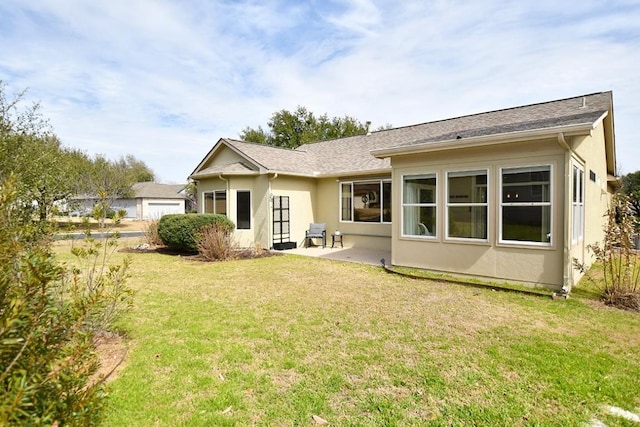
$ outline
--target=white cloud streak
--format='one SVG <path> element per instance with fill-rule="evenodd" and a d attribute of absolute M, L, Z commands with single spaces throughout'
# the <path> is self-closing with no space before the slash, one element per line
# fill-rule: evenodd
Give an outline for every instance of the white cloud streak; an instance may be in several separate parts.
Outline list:
<path fill-rule="evenodd" d="M 0 78 L 15 92 L 28 86 L 31 99 L 40 100 L 59 137 L 67 145 L 114 158 L 130 153 L 145 161 L 164 182 L 182 182 L 220 136 L 236 137 L 245 126 L 265 125 L 272 112 L 302 105 L 319 114 L 348 115 L 379 125 L 390 123 L 398 126 L 606 90 L 614 90 L 618 160 L 623 173 L 640 169 L 640 149 L 633 143 L 640 126 L 638 67 L 640 6 L 630 1 L 509 2 L 486 0 L 468 3 L 418 0 L 266 1 L 151 0 L 96 2 L 76 0 L 42 0 L 38 2 L 7 0 L 0 3 Z"/>

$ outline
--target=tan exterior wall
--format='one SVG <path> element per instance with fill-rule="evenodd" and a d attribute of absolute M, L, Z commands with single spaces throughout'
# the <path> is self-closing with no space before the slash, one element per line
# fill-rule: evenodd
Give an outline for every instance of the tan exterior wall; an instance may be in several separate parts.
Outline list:
<path fill-rule="evenodd" d="M 201 169 L 205 169 L 214 165 L 225 165 L 237 162 L 244 161 L 246 160 L 229 148 L 223 145 L 216 153 L 208 162 L 202 165 Z"/>
<path fill-rule="evenodd" d="M 489 278 L 514 281 L 559 288 L 563 285 L 564 247 L 564 168 L 565 154 L 556 140 L 547 140 L 478 148 L 473 148 L 394 157 L 392 161 L 393 171 L 393 193 L 394 219 L 392 229 L 392 264 L 466 275 L 481 276 Z M 501 168 L 534 166 L 551 164 L 551 198 L 552 202 L 551 227 L 551 244 L 547 246 L 505 243 L 499 243 L 500 217 L 500 178 Z M 450 171 L 481 170 L 488 170 L 488 200 L 487 241 L 452 240 L 445 237 L 446 193 L 446 173 Z M 436 207 L 437 214 L 436 237 L 432 239 L 415 236 L 402 236 L 401 200 L 403 175 L 436 173 L 438 177 Z"/>
<path fill-rule="evenodd" d="M 226 190 L 227 200 L 227 215 L 236 225 L 237 213 L 237 208 L 236 203 L 238 191 L 247 190 L 251 192 L 251 207 L 252 213 L 251 228 L 247 230 L 235 230 L 234 237 L 238 244 L 243 247 L 253 246 L 255 242 L 259 242 L 255 235 L 261 231 L 257 227 L 259 217 L 256 210 L 261 204 L 261 190 L 260 181 L 253 177 L 226 176 L 221 179 L 219 177 L 203 179 L 198 182 L 197 190 L 198 212 L 205 213 L 204 193 L 216 190 Z"/>
<path fill-rule="evenodd" d="M 315 179 L 307 178 L 284 176 L 279 176 L 271 180 L 271 194 L 274 196 L 288 196 L 290 209 L 290 241 L 297 243 L 298 247 L 304 246 L 305 240 L 305 233 L 311 222 L 325 222 L 317 216 L 313 206 L 317 206 L 317 184 Z M 269 218 L 271 218 L 271 204 L 269 210 Z"/>
<path fill-rule="evenodd" d="M 340 214 L 340 185 L 344 182 L 355 182 L 390 179 L 391 175 L 375 175 L 371 176 L 362 176 L 318 179 L 317 216 L 319 222 L 327 223 L 327 233 L 331 234 L 338 230 L 343 234 L 343 247 L 363 247 L 381 250 L 391 250 L 391 223 L 374 223 L 347 221 L 341 221 Z M 329 244 L 331 240 L 329 235 Z"/>
<path fill-rule="evenodd" d="M 607 185 L 607 171 L 605 147 L 605 132 L 603 122 L 600 122 L 589 136 L 571 138 L 568 142 L 574 152 L 571 156 L 573 165 L 584 166 L 585 178 L 584 192 L 585 216 L 584 239 L 571 244 L 571 258 L 590 265 L 594 260 L 593 255 L 586 247 L 597 242 L 602 242 L 604 234 L 603 229 L 606 223 L 605 215 L 611 195 Z M 574 284 L 580 279 L 581 273 L 573 267 L 572 275 Z M 595 172 L 595 182 L 590 178 L 591 172 Z M 574 219 L 571 218 L 571 225 Z"/>

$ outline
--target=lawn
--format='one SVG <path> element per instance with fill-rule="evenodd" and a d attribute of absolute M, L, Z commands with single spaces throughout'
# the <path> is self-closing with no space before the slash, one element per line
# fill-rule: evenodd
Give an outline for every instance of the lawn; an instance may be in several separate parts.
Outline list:
<path fill-rule="evenodd" d="M 634 410 L 640 406 L 640 315 L 604 307 L 595 301 L 576 298 L 562 300 L 473 288 L 433 281 L 415 280 L 386 273 L 379 267 L 288 255 L 207 264 L 188 258 L 151 252 L 132 255 L 131 285 L 137 290 L 134 309 L 120 322 L 129 347 L 123 367 L 110 385 L 106 426 L 315 426 L 325 420 L 333 426 L 483 426 L 508 425 L 581 426 L 596 417 L 610 426 L 635 425 L 604 413 L 603 404 Z M 63 243 L 59 246 L 60 258 L 68 260 Z"/>

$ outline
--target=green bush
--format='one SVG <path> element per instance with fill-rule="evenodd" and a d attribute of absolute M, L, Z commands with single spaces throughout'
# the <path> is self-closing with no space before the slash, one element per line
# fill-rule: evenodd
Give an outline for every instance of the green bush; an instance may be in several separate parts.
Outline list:
<path fill-rule="evenodd" d="M 50 236 L 39 228 L 39 222 L 31 222 L 32 215 L 20 215 L 23 206 L 13 186 L 13 181 L 0 182 L 0 425 L 60 426 L 67 425 L 98 425 L 102 418 L 106 395 L 101 382 L 94 377 L 99 363 L 94 349 L 96 333 L 110 329 L 116 316 L 131 304 L 131 293 L 126 285 L 128 262 L 118 265 L 106 265 L 108 256 L 100 251 L 101 243 L 95 242 L 74 254 L 87 262 L 86 268 L 74 267 L 70 270 L 55 259 L 50 247 Z M 104 247 L 114 248 L 115 244 L 105 243 Z"/>
<path fill-rule="evenodd" d="M 198 252 L 198 243 L 200 239 L 200 230 L 204 227 L 211 225 L 216 225 L 222 229 L 230 233 L 235 229 L 235 224 L 224 215 L 212 214 L 172 214 L 164 215 L 160 220 L 158 226 L 158 233 L 163 243 L 168 247 L 175 250 L 187 252 Z"/>

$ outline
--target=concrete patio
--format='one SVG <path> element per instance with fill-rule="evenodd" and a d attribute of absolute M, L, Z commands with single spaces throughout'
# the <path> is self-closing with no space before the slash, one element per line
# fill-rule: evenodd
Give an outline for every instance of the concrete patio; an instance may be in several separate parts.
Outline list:
<path fill-rule="evenodd" d="M 304 256 L 331 259 L 335 260 L 360 263 L 374 265 L 381 265 L 381 259 L 384 259 L 386 265 L 390 265 L 392 252 L 388 251 L 354 247 L 348 248 L 335 248 L 316 246 L 306 247 L 277 251 L 276 252 L 284 254 L 292 254 Z"/>

